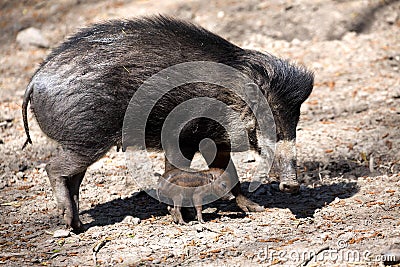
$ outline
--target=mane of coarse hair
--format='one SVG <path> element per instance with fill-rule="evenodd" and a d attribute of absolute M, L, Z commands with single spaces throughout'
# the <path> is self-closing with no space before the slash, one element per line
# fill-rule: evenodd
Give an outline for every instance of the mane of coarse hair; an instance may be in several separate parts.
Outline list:
<path fill-rule="evenodd" d="M 274 74 L 271 78 L 270 87 L 274 98 L 278 99 L 282 99 L 290 106 L 299 106 L 308 98 L 311 93 L 313 88 L 314 78 L 314 74 L 302 66 L 296 65 L 285 60 L 276 58 L 275 63 L 271 66 L 273 66 Z"/>
<path fill-rule="evenodd" d="M 314 80 L 314 74 L 301 65 L 297 65 L 286 60 L 279 58 L 267 53 L 261 53 L 257 51 L 246 50 L 246 53 L 242 56 L 245 58 L 246 66 L 244 66 L 245 71 L 252 72 L 255 81 L 267 98 L 276 104 L 279 104 L 286 107 L 300 106 L 308 97 L 312 92 Z"/>

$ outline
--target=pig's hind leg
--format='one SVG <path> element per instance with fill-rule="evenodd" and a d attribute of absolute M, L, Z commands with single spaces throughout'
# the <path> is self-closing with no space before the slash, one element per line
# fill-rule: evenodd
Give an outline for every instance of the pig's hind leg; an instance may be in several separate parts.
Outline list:
<path fill-rule="evenodd" d="M 46 165 L 46 169 L 57 203 L 60 214 L 64 216 L 65 223 L 76 231 L 83 231 L 83 225 L 79 218 L 79 188 L 85 174 L 87 167 L 94 162 L 89 158 L 70 151 L 63 151 Z"/>

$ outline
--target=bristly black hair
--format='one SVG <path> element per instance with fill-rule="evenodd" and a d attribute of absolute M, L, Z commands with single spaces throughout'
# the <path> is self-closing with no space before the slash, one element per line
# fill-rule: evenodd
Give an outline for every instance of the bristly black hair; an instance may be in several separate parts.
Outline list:
<path fill-rule="evenodd" d="M 301 105 L 308 97 L 312 92 L 314 80 L 314 74 L 303 66 L 292 63 L 287 60 L 279 58 L 267 53 L 261 53 L 257 51 L 244 50 L 241 63 L 242 64 L 241 69 L 248 73 L 252 73 L 251 77 L 254 77 L 255 81 L 269 101 L 288 107 L 296 107 Z"/>
<path fill-rule="evenodd" d="M 313 88 L 314 78 L 314 74 L 302 66 L 296 65 L 291 63 L 286 60 L 275 58 L 273 65 L 272 63 L 273 71 L 274 75 L 271 76 L 270 86 L 271 90 L 273 87 L 273 98 L 279 101 L 280 99 L 285 101 L 287 105 L 292 106 L 299 106 L 308 98 L 311 93 Z"/>
<path fill-rule="evenodd" d="M 164 16 L 154 16 L 129 20 L 113 20 L 100 23 L 81 29 L 52 51 L 32 78 L 24 101 L 23 110 L 25 128 L 30 142 L 27 120 L 26 110 L 31 97 L 37 96 L 41 87 L 41 97 L 37 97 L 36 106 L 49 112 L 38 111 L 34 113 L 44 132 L 70 150 L 81 151 L 84 146 L 90 155 L 94 149 L 99 156 L 114 143 L 120 143 L 124 115 L 130 99 L 144 81 L 162 69 L 181 63 L 193 61 L 210 61 L 228 65 L 241 71 L 254 81 L 264 93 L 273 108 L 296 111 L 309 95 L 313 85 L 313 75 L 305 69 L 271 55 L 241 48 L 201 27 L 188 22 Z M 237 106 L 238 98 L 212 86 L 194 86 L 174 94 L 176 102 L 159 105 L 166 108 L 188 97 L 194 97 L 206 94 L 208 90 L 214 90 L 213 95 Z M 81 122 L 87 122 L 87 118 L 96 118 L 99 122 L 104 113 L 109 120 L 101 124 L 102 130 L 97 136 L 91 132 L 95 124 L 92 120 L 83 127 Z M 81 99 L 79 109 L 65 110 L 74 100 L 73 95 Z M 59 122 L 70 122 L 69 128 L 52 127 Z M 159 108 L 156 118 L 158 123 L 165 114 L 164 109 Z M 158 129 L 153 123 L 155 136 Z M 54 91 L 60 96 L 54 99 Z M 65 140 L 65 135 L 74 140 Z M 46 78 L 52 76 L 52 83 Z M 158 138 L 153 146 L 158 146 Z M 117 123 L 107 123 L 112 120 Z M 60 98 L 64 102 L 57 102 Z M 114 101 L 111 106 L 110 99 Z"/>
<path fill-rule="evenodd" d="M 103 44 L 108 41 L 110 44 L 119 40 L 123 41 L 123 35 L 129 35 L 133 32 L 140 32 L 146 29 L 150 29 L 146 34 L 154 36 L 156 40 L 163 36 L 168 36 L 172 41 L 175 36 L 177 40 L 184 39 L 185 45 L 192 45 L 198 48 L 202 47 L 209 50 L 213 49 L 222 50 L 226 52 L 225 58 L 229 58 L 243 51 L 241 48 L 233 44 L 221 37 L 209 31 L 202 27 L 190 22 L 163 15 L 156 15 L 126 20 L 116 19 L 98 23 L 79 29 L 79 30 L 51 52 L 41 66 L 52 60 L 57 55 L 71 48 L 75 49 L 83 44 L 87 45 L 87 42 L 82 42 L 82 39 L 90 40 L 94 36 L 105 36 L 100 40 Z M 144 36 L 132 35 L 130 38 L 147 38 Z M 93 40 L 95 43 L 97 40 Z"/>
<path fill-rule="evenodd" d="M 191 46 L 197 49 L 202 49 L 212 51 L 218 51 L 219 58 L 216 61 L 230 65 L 243 71 L 247 67 L 242 64 L 247 64 L 250 72 L 256 77 L 262 90 L 268 90 L 271 95 L 275 101 L 283 101 L 287 104 L 292 105 L 298 105 L 304 102 L 310 94 L 313 86 L 313 74 L 303 67 L 292 64 L 287 61 L 276 57 L 270 54 L 262 53 L 255 51 L 245 50 L 233 44 L 221 37 L 207 30 L 202 27 L 189 22 L 162 15 L 157 15 L 129 20 L 111 20 L 106 22 L 98 23 L 88 27 L 80 29 L 77 33 L 70 37 L 52 52 L 42 64 L 42 67 L 55 56 L 70 48 L 77 49 L 81 44 L 83 49 L 87 49 L 88 41 L 93 44 L 102 43 L 124 41 L 124 34 L 130 34 L 133 32 L 139 32 L 145 29 L 149 29 L 149 34 L 155 37 L 166 36 L 164 37 L 179 40 L 190 49 Z M 144 36 L 132 35 L 128 38 L 147 38 Z M 265 81 L 269 83 L 268 87 L 262 86 Z M 94 40 L 94 36 L 102 37 Z M 82 39 L 87 40 L 82 43 Z M 254 71 L 258 72 L 257 76 Z"/>

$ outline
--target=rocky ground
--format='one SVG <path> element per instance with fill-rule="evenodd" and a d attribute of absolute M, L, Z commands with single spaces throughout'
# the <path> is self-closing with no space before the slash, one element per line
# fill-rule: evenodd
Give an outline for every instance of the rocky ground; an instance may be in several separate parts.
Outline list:
<path fill-rule="evenodd" d="M 6 266 L 27 266 L 32 265 L 61 266 L 212 265 L 341 266 L 383 266 L 381 254 L 400 238 L 400 1 L 321 1 L 317 0 L 267 1 L 202 1 L 198 0 L 146 1 L 81 1 L 73 0 L 51 1 L 5 1 L 0 2 L 0 183 L 0 264 Z M 265 51 L 304 64 L 316 73 L 314 92 L 302 107 L 302 114 L 298 129 L 298 157 L 299 173 L 303 183 L 300 194 L 293 196 L 278 192 L 276 182 L 270 181 L 248 196 L 266 208 L 265 212 L 244 214 L 231 202 L 219 201 L 204 208 L 205 224 L 175 225 L 165 206 L 139 190 L 134 181 L 135 173 L 128 172 L 124 154 L 113 150 L 90 168 L 81 187 L 81 217 L 88 229 L 79 235 L 66 231 L 56 212 L 56 207 L 44 169 L 46 162 L 57 150 L 57 145 L 46 138 L 30 114 L 30 121 L 33 144 L 21 151 L 25 137 L 22 124 L 21 105 L 25 87 L 38 65 L 55 46 L 79 27 L 110 18 L 125 18 L 159 13 L 167 14 L 193 21 L 243 47 Z M 258 163 L 248 161 L 249 155 L 238 155 L 236 162 L 245 192 L 249 184 L 248 174 Z M 164 157 L 156 154 L 152 157 L 161 165 Z"/>

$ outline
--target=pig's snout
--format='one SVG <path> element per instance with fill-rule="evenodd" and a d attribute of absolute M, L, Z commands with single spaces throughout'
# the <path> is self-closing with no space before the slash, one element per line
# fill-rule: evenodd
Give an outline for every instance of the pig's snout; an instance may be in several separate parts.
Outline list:
<path fill-rule="evenodd" d="M 298 193 L 300 188 L 300 185 L 298 181 L 297 182 L 297 177 L 296 175 L 292 175 L 289 177 L 287 176 L 281 177 L 281 181 L 279 185 L 279 188 L 281 192 L 290 193 Z"/>
<path fill-rule="evenodd" d="M 280 183 L 279 187 L 280 191 L 287 193 L 297 193 L 299 190 L 300 186 L 298 182 L 292 182 L 284 181 Z"/>
<path fill-rule="evenodd" d="M 280 172 L 280 183 L 279 188 L 281 192 L 290 193 L 295 193 L 299 192 L 300 186 L 299 182 L 297 181 L 296 164 L 296 148 L 294 139 L 289 141 L 279 141 L 277 144 L 276 155 L 276 159 L 277 168 Z"/>

